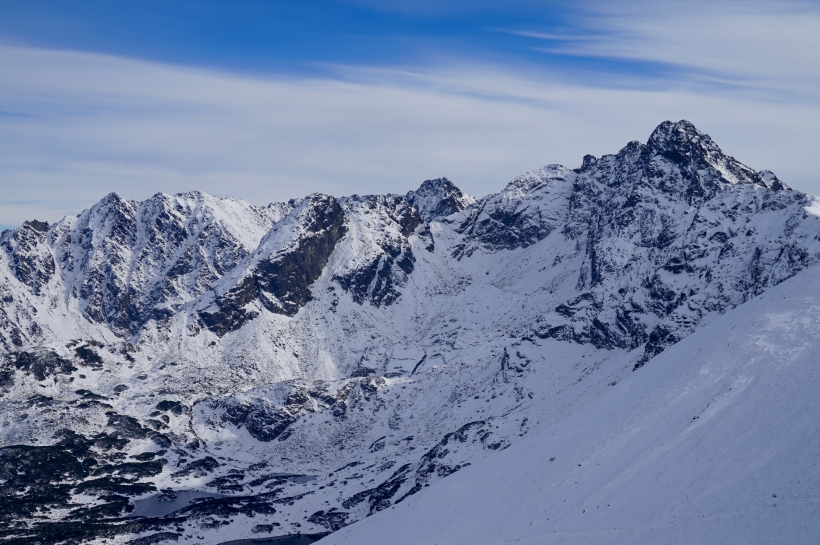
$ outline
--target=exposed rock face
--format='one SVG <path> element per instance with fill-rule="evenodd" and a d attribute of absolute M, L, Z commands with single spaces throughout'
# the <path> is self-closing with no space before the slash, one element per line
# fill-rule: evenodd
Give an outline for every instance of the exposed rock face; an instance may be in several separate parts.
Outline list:
<path fill-rule="evenodd" d="M 558 165 L 550 165 L 542 169 L 527 173 L 512 180 L 502 192 L 482 199 L 458 218 L 458 231 L 464 238 L 455 248 L 454 257 L 469 257 L 478 248 L 488 251 L 509 250 L 528 247 L 547 237 L 554 229 L 562 227 L 567 220 L 567 205 L 570 189 L 567 185 L 572 177 L 567 169 Z"/>
<path fill-rule="evenodd" d="M 431 180 L 427 180 L 422 183 L 418 190 L 408 192 L 406 196 L 407 201 L 417 209 L 421 217 L 425 222 L 436 221 L 463 210 L 476 202 L 472 196 L 465 194 L 448 179 L 447 177 Z"/>
<path fill-rule="evenodd" d="M 10 260 L 10 267 L 15 277 L 29 288 L 33 295 L 40 295 L 45 285 L 49 282 L 55 271 L 54 260 L 47 246 L 43 243 L 49 228 L 48 222 L 26 221 L 19 229 L 4 232 L 0 237 L 0 241 Z"/>
<path fill-rule="evenodd" d="M 475 421 L 464 425 L 454 432 L 448 433 L 432 448 L 422 456 L 416 464 L 406 464 L 400 467 L 386 480 L 377 487 L 362 491 L 344 500 L 341 505 L 347 510 L 363 504 L 367 505 L 364 510 L 368 516 L 401 502 L 408 497 L 420 491 L 424 487 L 461 469 L 470 463 L 449 465 L 453 458 L 457 458 L 460 445 L 470 440 L 492 450 L 498 449 L 500 445 L 494 446 L 486 440 L 492 435 L 486 430 L 486 421 Z"/>
<path fill-rule="evenodd" d="M 55 225 L 50 232 L 51 245 L 59 263 L 64 290 L 63 295 L 77 300 L 83 316 L 93 322 L 107 325 L 119 336 L 135 335 L 148 320 L 164 320 L 177 312 L 184 303 L 204 293 L 214 281 L 232 269 L 253 250 L 261 237 L 293 205 L 277 204 L 260 209 L 239 201 L 218 199 L 195 192 L 170 197 L 161 193 L 142 203 L 126 201 L 113 193 L 76 218 L 67 218 Z"/>
<path fill-rule="evenodd" d="M 336 199 L 330 196 L 316 194 L 307 198 L 265 236 L 245 267 L 251 269 L 236 285 L 217 297 L 215 304 L 219 310 L 201 312 L 200 317 L 209 329 L 221 336 L 237 329 L 259 314 L 251 305 L 257 301 L 270 312 L 292 316 L 312 298 L 310 288 L 313 283 L 322 273 L 336 245 L 346 232 L 345 215 Z"/>
<path fill-rule="evenodd" d="M 52 351 L 41 350 L 37 352 L 19 352 L 9 354 L 8 363 L 15 368 L 25 373 L 30 373 L 37 381 L 42 381 L 49 377 L 59 374 L 69 375 L 78 369 L 68 359 L 62 358 Z"/>
<path fill-rule="evenodd" d="M 27 302 L 27 293 L 35 297 L 42 297 L 55 273 L 55 261 L 46 240 L 49 229 L 48 223 L 35 220 L 26 222 L 18 229 L 4 231 L 0 236 L 0 245 L 7 261 L 7 271 L 25 288 L 25 292 L 15 290 L 7 279 L 0 277 L 0 347 L 6 350 L 16 350 L 23 346 L 29 338 L 36 338 L 43 332 L 35 317 L 36 312 Z"/>
<path fill-rule="evenodd" d="M 375 306 L 389 306 L 401 295 L 400 288 L 405 285 L 408 277 L 414 270 L 415 259 L 409 239 L 421 222 L 418 210 L 405 198 L 389 195 L 385 196 L 354 196 L 344 200 L 344 206 L 352 220 L 351 227 L 351 239 L 353 259 L 336 272 L 334 278 L 344 290 L 350 293 L 355 303 L 362 304 L 366 301 Z"/>

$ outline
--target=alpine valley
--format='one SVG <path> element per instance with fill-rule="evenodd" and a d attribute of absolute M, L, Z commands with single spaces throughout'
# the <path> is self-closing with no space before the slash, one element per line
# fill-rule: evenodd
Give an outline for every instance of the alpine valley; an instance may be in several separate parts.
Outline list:
<path fill-rule="evenodd" d="M 475 200 L 445 178 L 426 181 L 405 195 L 309 196 L 263 207 L 195 192 L 129 202 L 112 193 L 89 209 L 51 225 L 34 220 L 0 234 L 0 544 L 219 543 L 297 534 L 325 536 L 320 543 L 494 544 L 507 543 L 816 543 L 820 533 L 820 358 L 820 200 L 790 188 L 769 171 L 756 171 L 733 159 L 689 121 L 660 124 L 645 143 L 631 142 L 614 155 L 586 156 L 578 169 L 550 165 L 514 178 L 498 193 Z"/>

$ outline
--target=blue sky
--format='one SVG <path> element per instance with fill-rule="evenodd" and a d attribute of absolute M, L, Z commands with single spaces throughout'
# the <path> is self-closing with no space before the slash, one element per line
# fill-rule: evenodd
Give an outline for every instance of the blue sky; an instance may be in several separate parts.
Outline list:
<path fill-rule="evenodd" d="M 265 73 L 282 71 L 298 73 L 315 69 L 312 65 L 323 63 L 381 63 L 416 62 L 440 52 L 469 55 L 520 56 L 538 56 L 527 50 L 528 40 L 495 31 L 502 28 L 518 29 L 562 27 L 565 10 L 560 3 L 493 5 L 464 3 L 438 7 L 438 3 L 344 2 L 206 1 L 190 2 L 144 1 L 134 2 L 25 0 L 4 2 L 0 8 L 0 31 L 6 40 L 43 47 L 104 52 L 111 54 L 160 61 Z"/>
<path fill-rule="evenodd" d="M 408 191 L 425 179 L 445 175 L 476 196 L 499 190 L 512 176 L 548 163 L 578 164 L 585 153 L 612 153 L 631 140 L 645 141 L 654 126 L 666 119 L 690 119 L 728 152 L 756 169 L 770 168 L 793 187 L 820 194 L 820 182 L 811 162 L 820 139 L 820 10 L 816 2 L 695 0 L 688 2 L 574 2 L 290 1 L 3 1 L 0 12 L 0 226 L 12 226 L 32 217 L 53 221 L 89 206 L 111 190 L 133 199 L 194 189 L 262 204 L 318 191 L 336 194 Z"/>
<path fill-rule="evenodd" d="M 678 69 L 672 63 L 579 54 L 556 47 L 597 33 L 589 28 L 579 28 L 579 16 L 585 13 L 576 2 L 555 1 L 535 2 L 407 2 L 331 1 L 299 2 L 277 1 L 141 1 L 137 2 L 12 0 L 0 4 L 0 39 L 7 44 L 100 53 L 150 61 L 223 70 L 240 74 L 262 76 L 337 76 L 332 68 L 339 65 L 390 66 L 427 66 L 450 62 L 478 62 L 535 71 L 550 70 L 550 76 L 595 81 L 615 75 L 656 76 Z"/>

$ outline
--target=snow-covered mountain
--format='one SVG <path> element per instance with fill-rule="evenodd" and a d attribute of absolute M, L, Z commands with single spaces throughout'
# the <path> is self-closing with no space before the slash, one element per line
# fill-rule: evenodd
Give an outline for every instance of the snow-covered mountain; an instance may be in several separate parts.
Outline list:
<path fill-rule="evenodd" d="M 665 351 L 640 373 L 628 373 L 619 384 L 603 389 L 597 376 L 588 378 L 601 392 L 591 400 L 569 403 L 546 401 L 529 414 L 552 421 L 542 430 L 379 515 L 333 533 L 320 543 L 370 545 L 388 542 L 398 545 L 436 543 L 480 545 L 510 543 L 535 544 L 604 543 L 610 544 L 675 543 L 768 543 L 813 544 L 820 535 L 820 469 L 817 465 L 820 437 L 816 432 L 820 410 L 818 360 L 820 340 L 820 273 L 815 266 L 721 317 Z M 550 361 L 554 373 L 573 374 L 571 361 Z M 605 360 L 602 367 L 615 368 L 619 364 Z M 560 410 L 560 419 L 549 415 Z"/>
<path fill-rule="evenodd" d="M 632 142 L 615 155 L 585 157 L 579 169 L 551 165 L 515 178 L 499 193 L 475 200 L 445 178 L 427 181 L 406 195 L 335 197 L 317 194 L 261 208 L 196 192 L 129 203 L 112 194 L 90 209 L 52 225 L 34 221 L 0 235 L 0 408 L 0 478 L 3 482 L 0 539 L 58 543 L 65 531 L 80 541 L 178 540 L 214 544 L 240 537 L 331 532 L 417 496 L 420 501 L 442 487 L 427 487 L 470 464 L 488 468 L 519 451 L 540 458 L 547 431 L 567 426 L 584 411 L 608 411 L 607 399 L 643 390 L 671 396 L 697 371 L 677 343 L 695 334 L 719 331 L 730 312 L 794 276 L 814 278 L 820 251 L 820 201 L 788 187 L 769 171 L 756 172 L 723 153 L 707 135 L 683 121 L 662 123 L 644 144 Z M 202 501 L 163 517 L 137 516 L 160 490 L 166 499 L 187 489 L 228 496 Z M 591 457 L 604 439 L 594 426 L 574 449 Z"/>

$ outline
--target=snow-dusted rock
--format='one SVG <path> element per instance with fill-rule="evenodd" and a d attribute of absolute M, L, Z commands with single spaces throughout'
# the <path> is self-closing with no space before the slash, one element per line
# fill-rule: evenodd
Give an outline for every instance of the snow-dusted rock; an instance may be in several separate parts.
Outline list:
<path fill-rule="evenodd" d="M 457 187 L 447 177 L 424 181 L 418 189 L 407 193 L 406 198 L 409 203 L 416 208 L 422 219 L 427 222 L 440 220 L 448 216 L 461 211 L 476 202 L 475 198 L 470 195 L 464 193 Z"/>

